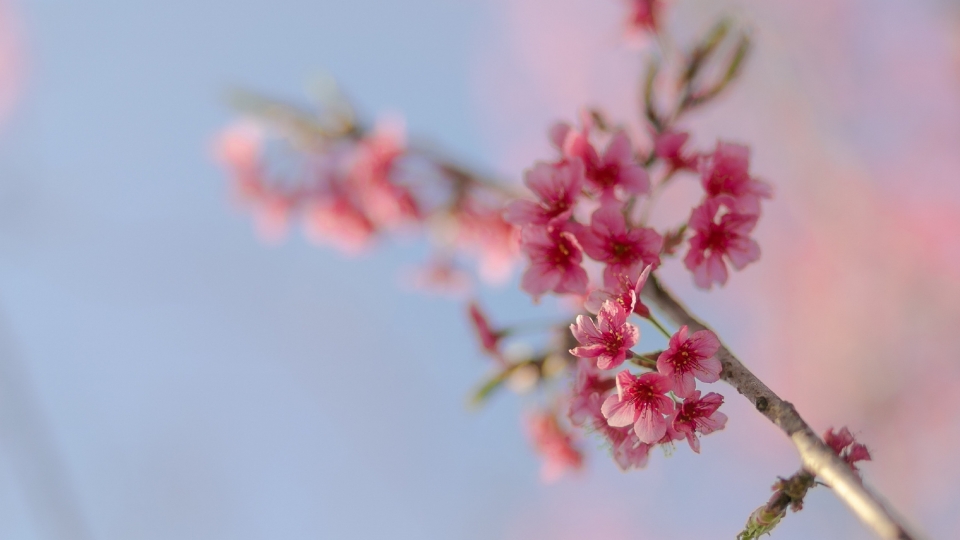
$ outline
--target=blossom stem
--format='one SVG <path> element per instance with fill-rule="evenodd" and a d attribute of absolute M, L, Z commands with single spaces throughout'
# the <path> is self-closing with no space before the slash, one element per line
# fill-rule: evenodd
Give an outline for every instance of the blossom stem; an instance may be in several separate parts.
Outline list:
<path fill-rule="evenodd" d="M 521 197 L 524 193 L 511 184 L 480 175 L 469 168 L 451 159 L 444 153 L 435 149 L 432 145 L 421 142 L 410 145 L 411 153 L 418 155 L 430 162 L 451 179 L 468 183 L 488 190 L 511 199 Z"/>
<path fill-rule="evenodd" d="M 673 336 L 651 313 L 648 317 L 646 317 L 648 321 L 660 331 L 663 335 L 669 339 Z"/>
<path fill-rule="evenodd" d="M 564 322 L 541 320 L 530 320 L 512 324 L 503 330 L 504 336 L 510 336 L 527 333 L 533 333 L 554 330 L 558 328 L 565 328 L 570 322 Z"/>
<path fill-rule="evenodd" d="M 800 455 L 803 468 L 821 478 L 832 487 L 836 494 L 866 526 L 873 530 L 880 538 L 892 540 L 911 540 L 920 538 L 908 529 L 901 518 L 875 494 L 865 486 L 859 476 L 832 450 L 817 436 L 791 403 L 783 400 L 745 366 L 729 349 L 722 345 L 716 354 L 722 365 L 721 378 L 752 402 L 757 410 L 777 426 L 790 438 Z M 661 284 L 655 275 L 651 274 L 642 292 L 643 296 L 662 311 L 677 325 L 687 325 L 691 331 L 710 329 L 695 316 Z"/>
<path fill-rule="evenodd" d="M 629 361 L 638 366 L 656 371 L 656 364 L 657 358 L 662 351 L 656 351 L 649 353 L 641 354 L 633 353 L 633 357 L 629 357 Z"/>

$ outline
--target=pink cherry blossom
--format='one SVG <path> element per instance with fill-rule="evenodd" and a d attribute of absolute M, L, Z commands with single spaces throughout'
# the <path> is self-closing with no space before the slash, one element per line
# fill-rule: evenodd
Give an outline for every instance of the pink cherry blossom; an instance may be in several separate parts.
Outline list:
<path fill-rule="evenodd" d="M 481 279 L 488 283 L 501 283 L 509 277 L 518 260 L 520 248 L 519 244 L 520 230 L 506 221 L 499 211 L 487 208 L 473 201 L 466 201 L 456 214 L 457 224 L 456 245 L 460 250 L 474 256 L 478 261 L 478 272 Z"/>
<path fill-rule="evenodd" d="M 555 164 L 539 163 L 525 173 L 525 184 L 538 198 L 537 202 L 526 200 L 518 200 L 508 204 L 503 217 L 509 222 L 519 226 L 530 224 L 547 225 L 555 220 L 564 220 L 571 215 L 581 191 L 584 180 L 584 167 L 581 159 L 574 159 Z"/>
<path fill-rule="evenodd" d="M 613 458 L 620 469 L 626 471 L 633 468 L 638 469 L 644 468 L 648 462 L 651 445 L 640 441 L 636 434 L 631 430 L 627 429 L 620 443 L 612 447 Z"/>
<path fill-rule="evenodd" d="M 257 125 L 247 122 L 241 122 L 228 127 L 218 136 L 215 149 L 217 158 L 232 173 L 232 188 L 239 204 L 250 209 L 253 215 L 257 232 L 261 239 L 270 242 L 280 241 L 286 235 L 292 215 L 297 205 L 296 196 L 286 193 L 269 184 L 263 176 L 262 156 L 264 141 L 264 133 Z"/>
<path fill-rule="evenodd" d="M 407 272 L 403 277 L 404 284 L 421 291 L 458 298 L 463 296 L 470 291 L 472 282 L 471 275 L 459 267 L 451 258 L 444 256 L 435 256 L 422 265 Z"/>
<path fill-rule="evenodd" d="M 700 165 L 702 185 L 709 199 L 724 195 L 730 196 L 724 201 L 732 211 L 739 214 L 756 215 L 760 213 L 760 199 L 772 197 L 770 186 L 763 181 L 750 177 L 748 170 L 749 166 L 749 147 L 730 143 L 718 142 L 714 153 L 704 158 Z"/>
<path fill-rule="evenodd" d="M 571 419 L 578 418 L 574 425 L 585 426 L 600 435 L 609 444 L 612 455 L 619 468 L 624 471 L 634 468 L 639 469 L 646 466 L 651 445 L 640 441 L 636 435 L 632 427 L 616 427 L 610 426 L 601 411 L 603 401 L 601 397 L 604 392 L 593 391 L 587 394 L 580 394 L 583 398 L 571 405 Z M 612 379 L 608 379 L 611 385 L 608 389 L 612 389 Z"/>
<path fill-rule="evenodd" d="M 560 294 L 570 293 L 585 295 L 588 279 L 586 271 L 580 266 L 583 258 L 581 247 L 575 236 L 561 226 L 540 227 L 528 225 L 521 231 L 521 250 L 527 254 L 530 260 L 530 265 L 521 278 L 521 288 L 536 299 L 550 290 Z"/>
<path fill-rule="evenodd" d="M 368 134 L 357 143 L 354 151 L 352 167 L 352 176 L 362 183 L 389 183 L 399 158 L 405 154 L 405 139 L 402 126 L 385 123 L 380 123 Z"/>
<path fill-rule="evenodd" d="M 698 157 L 685 151 L 684 148 L 689 138 L 689 133 L 681 132 L 666 131 L 662 133 L 655 135 L 655 154 L 660 158 L 666 161 L 671 170 L 696 170 Z"/>
<path fill-rule="evenodd" d="M 276 192 L 266 191 L 256 203 L 252 205 L 252 212 L 257 232 L 261 239 L 267 242 L 278 242 L 284 239 L 288 231 L 293 213 L 297 202 L 291 197 Z"/>
<path fill-rule="evenodd" d="M 565 145 L 569 136 L 576 131 L 568 122 L 557 122 L 549 128 L 548 135 L 551 145 L 563 155 L 562 161 L 572 157 L 567 155 L 565 151 Z M 594 129 L 594 120 L 588 109 L 584 108 L 579 111 L 579 120 L 582 128 L 576 135 L 578 136 L 589 137 L 590 131 Z"/>
<path fill-rule="evenodd" d="M 623 427 L 632 424 L 639 441 L 650 444 L 660 441 L 667 433 L 667 423 L 663 414 L 669 414 L 674 408 L 673 401 L 664 394 L 670 390 L 671 380 L 657 373 L 646 373 L 636 377 L 626 370 L 617 374 L 617 394 L 609 396 L 602 404 L 601 411 L 611 427 Z"/>
<path fill-rule="evenodd" d="M 572 437 L 562 429 L 556 417 L 552 412 L 539 411 L 529 415 L 526 419 L 526 429 L 535 449 L 545 460 L 541 472 L 541 478 L 546 482 L 553 482 L 569 470 L 576 470 L 582 467 L 583 458 L 582 454 L 573 444 Z"/>
<path fill-rule="evenodd" d="M 715 356 L 721 344 L 714 333 L 708 330 L 702 330 L 695 332 L 688 337 L 688 326 L 683 326 L 670 338 L 668 349 L 661 353 L 657 360 L 657 369 L 659 373 L 670 378 L 673 384 L 672 390 L 678 397 L 686 397 L 692 395 L 696 387 L 695 378 L 708 384 L 719 380 L 722 367 L 720 362 Z"/>
<path fill-rule="evenodd" d="M 577 230 L 577 236 L 587 255 L 596 260 L 607 264 L 604 270 L 604 283 L 606 287 L 615 287 L 621 275 L 638 275 L 641 268 L 647 265 L 658 266 L 660 262 L 659 256 L 663 239 L 655 230 L 648 228 L 628 228 L 621 206 L 615 202 L 603 205 L 592 214 L 590 228 L 580 226 Z"/>
<path fill-rule="evenodd" d="M 577 370 L 571 394 L 568 417 L 573 425 L 582 426 L 590 420 L 600 414 L 601 396 L 615 387 L 615 382 L 613 378 L 608 376 L 594 366 L 592 361 L 581 358 L 577 364 Z"/>
<path fill-rule="evenodd" d="M 388 181 L 378 181 L 357 186 L 356 193 L 365 211 L 373 222 L 381 226 L 390 228 L 398 226 L 404 223 L 421 221 L 423 216 L 420 206 L 413 194 L 408 188 Z"/>
<path fill-rule="evenodd" d="M 719 197 L 706 200 L 692 211 L 688 227 L 695 232 L 690 239 L 690 249 L 684 260 L 685 266 L 693 272 L 696 285 L 704 289 L 710 289 L 713 283 L 725 284 L 728 277 L 725 259 L 729 260 L 736 270 L 741 270 L 748 264 L 757 260 L 760 255 L 760 248 L 756 241 L 748 236 L 757 223 L 757 215 L 746 215 L 729 212 L 721 216 L 719 222 L 714 221 L 721 206 L 726 197 Z"/>
<path fill-rule="evenodd" d="M 855 471 L 859 471 L 855 464 L 858 461 L 868 461 L 872 459 L 868 450 L 863 444 L 856 442 L 854 437 L 847 427 L 843 427 L 835 434 L 832 428 L 828 429 L 823 436 L 824 442 L 848 464 Z"/>
<path fill-rule="evenodd" d="M 371 133 L 356 144 L 349 179 L 362 207 L 371 220 L 381 226 L 393 227 L 405 222 L 416 222 L 422 220 L 422 214 L 417 201 L 409 189 L 396 183 L 398 163 L 405 154 L 402 128 L 379 125 Z"/>
<path fill-rule="evenodd" d="M 682 404 L 678 405 L 676 415 L 673 420 L 673 427 L 677 432 L 686 438 L 691 448 L 696 453 L 700 453 L 700 443 L 697 434 L 706 435 L 724 428 L 727 421 L 727 415 L 718 411 L 724 400 L 721 395 L 711 392 L 700 398 L 700 391 L 695 391 L 684 400 Z"/>
<path fill-rule="evenodd" d="M 239 122 L 226 128 L 219 134 L 215 143 L 214 151 L 217 158 L 232 173 L 242 195 L 244 194 L 244 187 L 258 184 L 261 166 L 261 155 L 263 143 L 263 134 L 261 129 L 255 124 L 248 122 Z"/>
<path fill-rule="evenodd" d="M 624 132 L 615 133 L 601 156 L 587 138 L 586 133 L 571 129 L 567 132 L 563 147 L 564 154 L 568 159 L 579 158 L 584 162 L 587 185 L 606 199 L 613 198 L 615 188 L 620 187 L 626 194 L 637 195 L 649 193 L 650 189 L 649 177 L 645 169 L 635 161 L 630 141 Z"/>
<path fill-rule="evenodd" d="M 573 129 L 571 125 L 565 122 L 558 122 L 551 126 L 548 132 L 548 137 L 553 146 L 562 153 L 563 151 L 564 144 L 569 133 Z"/>
<path fill-rule="evenodd" d="M 598 312 L 596 324 L 592 318 L 582 315 L 578 315 L 576 322 L 570 326 L 571 332 L 581 345 L 569 351 L 573 355 L 582 358 L 597 358 L 597 368 L 606 370 L 615 368 L 624 362 L 631 349 L 639 341 L 639 329 L 626 321 L 630 312 L 613 300 L 607 300 Z"/>
<path fill-rule="evenodd" d="M 500 339 L 504 336 L 504 332 L 500 331 L 494 331 L 491 326 L 487 317 L 476 302 L 470 302 L 468 309 L 469 318 L 473 329 L 479 340 L 484 351 L 496 359 L 505 364 L 499 346 Z"/>
<path fill-rule="evenodd" d="M 647 32 L 655 32 L 659 31 L 661 0 L 627 0 L 629 7 L 627 22 L 628 30 L 634 32 L 640 31 Z"/>
<path fill-rule="evenodd" d="M 646 318 L 650 316 L 650 310 L 641 300 L 640 294 L 653 267 L 648 265 L 640 273 L 639 277 L 633 278 L 628 274 L 620 274 L 614 285 L 610 287 L 606 287 L 592 291 L 584 304 L 584 308 L 591 313 L 597 314 L 605 300 L 613 300 L 622 306 L 628 313 L 632 312 Z"/>
<path fill-rule="evenodd" d="M 314 199 L 306 208 L 304 216 L 304 226 L 307 237 L 311 240 L 318 243 L 330 243 L 344 251 L 353 254 L 362 251 L 371 241 L 375 231 L 375 227 L 368 217 L 354 204 L 346 197 L 341 195 Z"/>

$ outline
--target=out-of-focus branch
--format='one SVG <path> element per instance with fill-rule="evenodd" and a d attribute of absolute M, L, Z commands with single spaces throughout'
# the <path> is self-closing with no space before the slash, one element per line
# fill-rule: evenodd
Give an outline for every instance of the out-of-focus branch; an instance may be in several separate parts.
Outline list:
<path fill-rule="evenodd" d="M 0 447 L 8 460 L 18 481 L 40 537 L 68 540 L 90 540 L 92 535 L 69 477 L 69 473 L 31 384 L 28 371 L 19 355 L 5 317 L 0 314 Z"/>
<path fill-rule="evenodd" d="M 520 198 L 524 193 L 517 188 L 515 184 L 499 180 L 483 175 L 453 159 L 443 152 L 436 150 L 435 146 L 428 143 L 420 143 L 410 146 L 410 153 L 420 156 L 431 162 L 449 178 L 454 181 L 463 182 L 481 187 L 508 198 Z"/>
<path fill-rule="evenodd" d="M 803 468 L 821 479 L 832 488 L 837 495 L 861 520 L 881 538 L 893 540 L 911 540 L 920 538 L 909 531 L 900 519 L 873 493 L 864 485 L 860 477 L 835 453 L 820 439 L 798 413 L 792 404 L 780 398 L 743 364 L 729 349 L 722 345 L 717 354 L 723 368 L 721 378 L 752 402 L 757 410 L 782 430 L 790 438 L 800 455 Z M 691 331 L 710 329 L 685 307 L 661 284 L 655 276 L 651 275 L 641 293 L 678 325 L 687 325 Z"/>
<path fill-rule="evenodd" d="M 314 111 L 270 97 L 246 90 L 233 90 L 228 97 L 229 103 L 238 111 L 271 126 L 284 135 L 292 145 L 308 150 L 319 148 L 334 141 L 345 140 L 357 141 L 365 136 L 369 130 L 357 122 L 357 114 L 352 105 L 342 96 L 337 95 L 331 96 L 332 104 L 322 111 Z M 463 187 L 477 187 L 507 198 L 516 198 L 523 195 L 512 183 L 501 181 L 479 173 L 450 157 L 448 153 L 438 150 L 434 144 L 418 140 L 408 146 L 407 151 L 409 155 L 418 156 L 430 162 L 442 173 L 444 178 Z"/>

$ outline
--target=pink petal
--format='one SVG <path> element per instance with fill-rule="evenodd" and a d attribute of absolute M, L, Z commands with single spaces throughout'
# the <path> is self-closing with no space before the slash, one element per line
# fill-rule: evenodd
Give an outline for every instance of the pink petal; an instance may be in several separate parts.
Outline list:
<path fill-rule="evenodd" d="M 538 265 L 532 264 L 526 271 L 522 277 L 521 282 L 521 289 L 534 297 L 538 297 L 551 290 L 555 289 L 560 282 L 562 277 L 561 272 L 544 265 Z"/>
<path fill-rule="evenodd" d="M 640 413 L 634 424 L 634 429 L 637 436 L 641 442 L 651 444 L 660 440 L 666 434 L 666 423 L 664 417 L 659 413 L 646 406 Z"/>
<path fill-rule="evenodd" d="M 672 357 L 673 353 L 668 350 L 661 353 L 658 357 L 656 364 L 658 373 L 667 376 L 671 376 L 674 372 L 673 358 Z"/>
<path fill-rule="evenodd" d="M 702 289 L 709 290 L 712 285 L 712 281 L 708 271 L 707 262 L 703 261 L 692 269 L 694 276 L 694 281 L 696 286 Z"/>
<path fill-rule="evenodd" d="M 705 383 L 712 383 L 719 380 L 722 369 L 722 363 L 715 357 L 701 360 L 693 370 L 693 374 L 696 378 Z"/>
<path fill-rule="evenodd" d="M 609 299 L 604 302 L 598 315 L 598 319 L 601 323 L 600 328 L 605 331 L 609 331 L 613 329 L 617 329 L 624 325 L 629 314 L 626 309 L 613 299 Z"/>
<path fill-rule="evenodd" d="M 591 217 L 591 229 L 599 236 L 603 238 L 609 238 L 610 236 L 622 234 L 626 232 L 626 225 L 625 218 L 622 212 L 622 205 L 618 202 L 603 205 L 595 211 Z"/>
<path fill-rule="evenodd" d="M 595 165 L 599 160 L 597 153 L 584 134 L 571 129 L 565 138 L 563 146 L 563 152 L 566 157 L 571 158 L 579 158 L 583 160 L 585 166 L 589 167 Z"/>
<path fill-rule="evenodd" d="M 633 158 L 633 152 L 631 146 L 630 140 L 624 132 L 620 131 L 615 134 L 612 138 L 604 153 L 603 160 L 604 164 L 622 163 L 631 162 Z"/>
<path fill-rule="evenodd" d="M 590 292 L 588 297 L 584 304 L 584 309 L 590 313 L 597 314 L 603 303 L 611 297 L 610 293 L 600 289 L 595 289 Z"/>
<path fill-rule="evenodd" d="M 693 209 L 689 221 L 689 227 L 696 231 L 706 231 L 713 222 L 714 217 L 719 209 L 720 203 L 715 199 L 708 199 L 701 205 Z"/>
<path fill-rule="evenodd" d="M 552 190 L 555 183 L 555 178 L 558 172 L 557 168 L 552 164 L 541 162 L 537 162 L 531 169 L 527 170 L 524 176 L 524 182 L 532 192 L 542 199 L 547 199 Z"/>
<path fill-rule="evenodd" d="M 590 343 L 600 338 L 601 334 L 592 318 L 582 315 L 578 315 L 574 324 L 570 326 L 572 334 L 582 344 Z"/>
<path fill-rule="evenodd" d="M 851 445 L 847 458 L 847 461 L 852 464 L 857 461 L 868 461 L 872 459 L 866 447 L 858 442 Z"/>
<path fill-rule="evenodd" d="M 607 370 L 615 368 L 622 364 L 626 358 L 626 352 L 620 351 L 613 355 L 607 354 L 599 356 L 597 360 L 597 367 L 603 370 Z"/>
<path fill-rule="evenodd" d="M 719 340 L 713 332 L 708 330 L 700 330 L 692 334 L 689 339 L 691 350 L 701 357 L 711 357 L 715 355 L 720 348 L 720 344 Z"/>
<path fill-rule="evenodd" d="M 621 169 L 620 174 L 620 179 L 619 183 L 627 193 L 636 194 L 645 194 L 650 192 L 650 183 L 648 174 L 644 168 L 638 166 L 626 166 Z"/>
<path fill-rule="evenodd" d="M 641 292 L 653 268 L 652 265 L 646 265 L 643 269 L 636 282 L 634 288 L 637 298 L 639 298 Z"/>
<path fill-rule="evenodd" d="M 606 419 L 609 425 L 613 427 L 624 427 L 634 423 L 637 419 L 637 411 L 634 405 L 625 401 L 621 401 L 617 395 L 611 395 L 606 398 L 601 407 L 601 412 Z"/>
<path fill-rule="evenodd" d="M 757 242 L 750 238 L 744 238 L 734 246 L 728 250 L 727 254 L 732 264 L 737 270 L 741 270 L 750 263 L 754 262 L 760 258 L 760 248 Z"/>
<path fill-rule="evenodd" d="M 723 285 L 727 282 L 728 274 L 725 263 L 723 261 L 720 253 L 712 253 L 706 262 L 707 270 L 710 281 L 718 283 L 719 285 Z"/>
<path fill-rule="evenodd" d="M 641 443 L 632 437 L 627 437 L 619 444 L 614 447 L 614 458 L 620 469 L 625 471 L 631 468 L 642 468 L 648 463 L 650 446 L 646 444 Z"/>
<path fill-rule="evenodd" d="M 588 285 L 588 277 L 586 272 L 581 266 L 574 266 L 569 268 L 563 273 L 561 282 L 555 289 L 557 293 L 564 294 L 575 294 L 582 295 L 586 293 Z"/>
<path fill-rule="evenodd" d="M 601 344 L 594 344 L 590 345 L 580 346 L 569 350 L 570 354 L 579 358 L 595 358 L 603 355 L 606 351 L 606 347 Z M 597 365 L 602 369 L 607 369 L 609 368 Z"/>
<path fill-rule="evenodd" d="M 671 379 L 658 373 L 645 373 L 638 378 L 637 380 L 645 384 L 649 384 L 655 393 L 660 394 L 664 394 L 669 391 L 670 391 L 673 385 Z M 664 396 L 660 396 L 658 397 L 664 400 L 667 406 L 671 405 L 672 401 Z M 662 401 L 660 406 L 664 406 Z"/>
<path fill-rule="evenodd" d="M 532 201 L 524 200 L 517 200 L 510 203 L 504 211 L 503 217 L 506 222 L 519 226 L 522 226 L 531 223 L 538 223 L 541 219 L 542 215 L 542 211 L 541 207 Z"/>
<path fill-rule="evenodd" d="M 715 431 L 722 430 L 729 419 L 724 413 L 717 411 L 710 416 L 701 419 L 700 428 L 701 433 L 705 434 L 709 434 Z"/>
<path fill-rule="evenodd" d="M 685 398 L 691 395 L 696 389 L 696 381 L 693 373 L 687 372 L 683 373 L 676 373 L 672 378 L 673 385 L 672 389 L 676 395 L 682 398 Z"/>
<path fill-rule="evenodd" d="M 548 136 L 551 142 L 556 148 L 561 149 L 563 148 L 565 139 L 572 128 L 569 124 L 561 122 L 552 125 L 548 132 Z"/>
<path fill-rule="evenodd" d="M 639 332 L 639 328 L 632 324 L 628 323 L 624 326 L 622 335 L 623 341 L 623 346 L 624 350 L 630 349 L 638 343 L 640 334 Z"/>
<path fill-rule="evenodd" d="M 699 439 L 693 431 L 690 431 L 685 434 L 688 442 L 691 448 L 694 452 L 699 454 L 701 446 Z"/>
<path fill-rule="evenodd" d="M 582 228 L 577 231 L 577 238 L 585 253 L 591 258 L 595 260 L 602 260 L 606 255 L 606 251 L 604 247 L 605 243 L 604 239 L 595 233 L 592 229 L 586 228 Z"/>
<path fill-rule="evenodd" d="M 616 375 L 615 379 L 618 397 L 622 398 L 624 388 L 628 387 L 636 383 L 639 380 L 631 374 L 628 370 L 623 370 Z"/>

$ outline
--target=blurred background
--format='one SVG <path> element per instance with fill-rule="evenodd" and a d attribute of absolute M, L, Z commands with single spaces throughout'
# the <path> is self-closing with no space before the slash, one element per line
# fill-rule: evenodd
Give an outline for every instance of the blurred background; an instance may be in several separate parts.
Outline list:
<path fill-rule="evenodd" d="M 332 75 L 369 116 L 402 111 L 411 133 L 438 141 L 464 160 L 514 180 L 534 161 L 550 155 L 544 130 L 556 119 L 572 120 L 583 105 L 600 106 L 624 122 L 636 119 L 637 52 L 621 43 L 623 4 L 617 0 L 374 1 L 162 2 L 3 0 L 0 4 L 0 446 L 0 539 L 255 539 L 268 538 L 659 539 L 732 538 L 777 478 L 795 472 L 799 462 L 787 439 L 726 387 L 728 428 L 705 439 L 701 456 L 681 447 L 668 459 L 655 454 L 646 470 L 624 474 L 599 450 L 584 472 L 545 486 L 519 423 L 522 401 L 505 393 L 480 412 L 468 411 L 465 398 L 491 367 L 478 351 L 459 302 L 404 289 L 401 276 L 428 252 L 421 241 L 393 243 L 355 260 L 308 244 L 297 234 L 278 245 L 263 245 L 227 196 L 226 177 L 210 156 L 212 138 L 232 117 L 223 93 L 238 86 L 297 100 L 320 75 Z M 776 391 L 797 405 L 817 431 L 848 424 L 870 448 L 875 460 L 863 466 L 865 478 L 933 538 L 956 538 L 960 520 L 960 242 L 960 3 L 945 0 L 735 1 L 679 0 L 669 6 L 667 26 L 684 43 L 724 12 L 751 24 L 756 48 L 742 80 L 720 103 L 691 117 L 694 145 L 708 150 L 718 137 L 752 145 L 752 170 L 776 187 L 757 232 L 765 256 L 718 292 L 700 293 L 674 260 L 665 278 Z M 872 537 L 827 489 L 819 488 L 773 534 L 780 539 Z M 479 292 L 496 320 L 518 320 L 535 312 L 513 282 Z"/>

